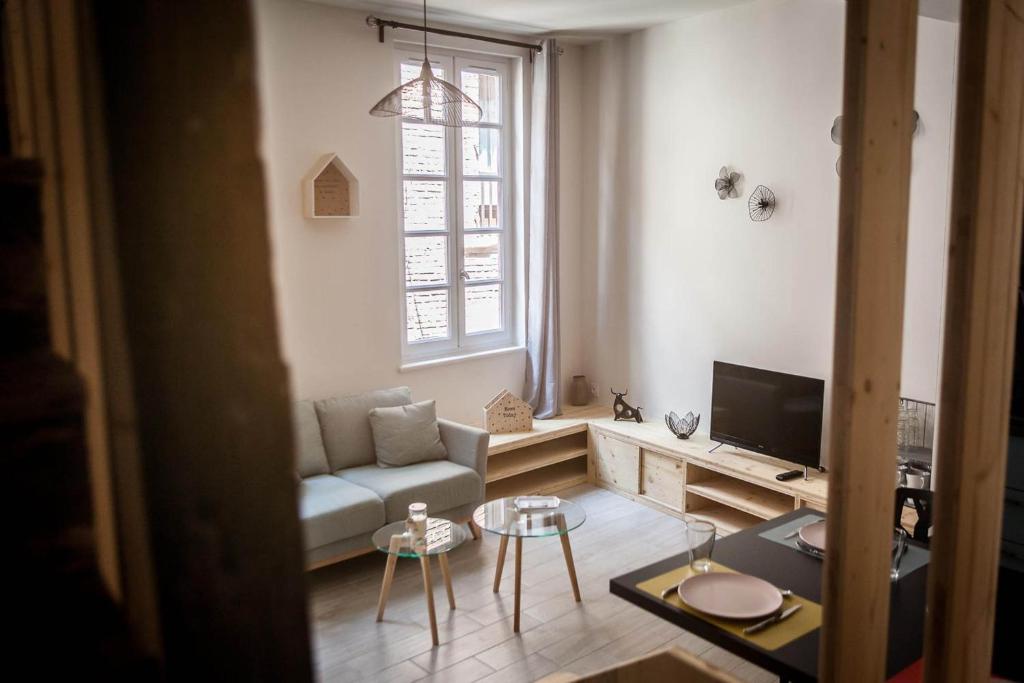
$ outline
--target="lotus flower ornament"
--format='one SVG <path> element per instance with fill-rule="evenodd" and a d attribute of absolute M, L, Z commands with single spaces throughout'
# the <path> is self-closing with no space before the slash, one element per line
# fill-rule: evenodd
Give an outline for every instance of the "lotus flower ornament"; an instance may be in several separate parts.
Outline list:
<path fill-rule="evenodd" d="M 687 439 L 695 432 L 700 421 L 700 414 L 694 416 L 693 412 L 688 412 L 685 416 L 681 418 L 673 411 L 665 415 L 666 424 L 671 432 L 676 435 L 678 439 Z"/>
<path fill-rule="evenodd" d="M 728 198 L 737 198 L 739 195 L 737 187 L 737 183 L 741 177 L 741 174 L 734 172 L 729 172 L 727 167 L 723 166 L 720 170 L 719 176 L 715 181 L 715 187 L 721 200 Z"/>

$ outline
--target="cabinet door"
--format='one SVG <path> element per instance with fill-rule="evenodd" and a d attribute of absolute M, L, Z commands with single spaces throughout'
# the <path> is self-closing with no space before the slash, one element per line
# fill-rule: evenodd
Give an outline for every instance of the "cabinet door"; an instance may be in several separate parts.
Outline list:
<path fill-rule="evenodd" d="M 644 450 L 642 456 L 641 493 L 645 496 L 675 510 L 682 511 L 684 483 L 683 475 L 684 465 L 683 461 L 653 452 Z"/>
<path fill-rule="evenodd" d="M 596 479 L 633 494 L 639 493 L 639 446 L 600 434 L 596 438 L 594 460 L 594 470 Z"/>

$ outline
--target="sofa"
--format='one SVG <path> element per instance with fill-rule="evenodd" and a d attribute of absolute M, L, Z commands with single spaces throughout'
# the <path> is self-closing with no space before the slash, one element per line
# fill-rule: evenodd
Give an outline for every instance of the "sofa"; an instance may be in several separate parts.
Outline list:
<path fill-rule="evenodd" d="M 369 414 L 371 408 L 409 405 L 412 401 L 409 387 L 401 387 L 313 401 L 306 400 L 293 403 L 300 513 L 307 567 L 315 568 L 372 550 L 372 534 L 385 524 L 406 519 L 409 503 L 425 502 L 430 516 L 442 517 L 461 523 L 469 520 L 475 508 L 483 502 L 489 434 L 482 430 L 442 419 L 438 420 L 440 436 L 447 451 L 447 459 L 427 461 L 400 467 L 380 467 L 377 463 Z"/>

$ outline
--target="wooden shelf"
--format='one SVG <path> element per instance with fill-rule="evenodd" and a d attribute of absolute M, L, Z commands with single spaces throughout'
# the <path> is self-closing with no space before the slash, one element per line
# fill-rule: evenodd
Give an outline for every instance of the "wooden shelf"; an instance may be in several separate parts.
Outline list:
<path fill-rule="evenodd" d="M 552 493 L 587 482 L 586 458 L 574 458 L 545 467 L 533 470 L 514 476 L 510 476 L 486 485 L 486 495 L 488 500 L 504 497 L 520 495 L 542 495 Z"/>
<path fill-rule="evenodd" d="M 696 494 L 687 495 L 687 515 L 699 519 L 712 522 L 721 533 L 728 534 L 733 533 L 753 526 L 761 522 L 759 518 L 744 512 L 708 499 L 698 500 Z"/>
<path fill-rule="evenodd" d="M 501 434 L 491 434 L 489 444 L 489 454 L 493 455 L 523 448 L 567 435 L 587 432 L 589 423 L 593 418 L 606 416 L 610 413 L 607 407 L 597 406 L 586 406 L 586 407 L 567 409 L 562 416 L 546 420 L 534 420 L 532 430 L 528 432 Z"/>
<path fill-rule="evenodd" d="M 763 519 L 772 519 L 793 510 L 795 506 L 795 500 L 791 497 L 765 489 L 741 480 L 724 477 L 713 477 L 700 482 L 685 485 L 686 491 Z"/>
<path fill-rule="evenodd" d="M 490 457 L 488 462 L 487 483 L 519 475 L 532 470 L 545 467 L 576 458 L 585 457 L 588 453 L 586 435 L 581 433 L 538 444 L 515 451 L 509 451 Z"/>

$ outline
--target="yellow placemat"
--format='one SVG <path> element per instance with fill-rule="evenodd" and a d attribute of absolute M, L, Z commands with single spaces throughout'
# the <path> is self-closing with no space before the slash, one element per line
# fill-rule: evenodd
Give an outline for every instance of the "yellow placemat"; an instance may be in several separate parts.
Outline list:
<path fill-rule="evenodd" d="M 705 614 L 688 606 L 678 597 L 678 593 L 673 593 L 665 599 L 670 604 L 704 620 L 765 650 L 775 650 L 820 627 L 821 623 L 821 605 L 795 594 L 784 601 L 784 608 L 800 603 L 804 607 L 788 618 L 757 633 L 748 635 L 743 633 L 743 629 L 761 620 L 759 619 L 746 621 L 723 619 Z M 675 586 L 692 573 L 688 565 L 636 584 L 636 588 L 661 600 L 661 592 L 670 586 Z M 737 573 L 733 570 L 712 560 L 713 571 Z"/>

